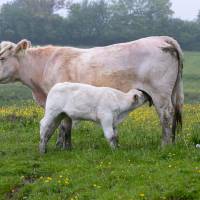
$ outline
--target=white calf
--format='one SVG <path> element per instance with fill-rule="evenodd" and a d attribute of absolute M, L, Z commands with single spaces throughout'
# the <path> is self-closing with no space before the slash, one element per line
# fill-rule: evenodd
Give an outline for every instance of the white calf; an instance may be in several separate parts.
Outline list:
<path fill-rule="evenodd" d="M 117 135 L 116 126 L 127 116 L 129 112 L 145 103 L 148 99 L 148 95 L 147 95 L 140 91 L 135 89 L 130 90 L 128 93 L 124 93 L 118 90 L 106 87 L 97 87 L 85 84 L 75 83 L 70 83 L 66 82 L 56 84 L 50 91 L 47 97 L 47 99 L 45 111 L 45 115 L 40 124 L 40 152 L 45 154 L 46 150 L 46 145 L 54 131 L 58 126 L 61 120 L 64 118 L 69 121 L 70 126 L 68 128 L 71 132 L 71 125 L 73 120 L 89 120 L 94 121 L 100 123 L 103 129 L 105 137 L 109 142 L 111 147 L 113 148 L 117 146 Z M 67 137 L 63 139 L 67 142 Z M 67 146 L 66 142 L 63 144 Z"/>

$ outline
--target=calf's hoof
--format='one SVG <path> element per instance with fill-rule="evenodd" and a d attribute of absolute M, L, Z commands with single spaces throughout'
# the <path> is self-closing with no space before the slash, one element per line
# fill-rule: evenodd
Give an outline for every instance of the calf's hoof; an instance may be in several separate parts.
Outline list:
<path fill-rule="evenodd" d="M 43 145 L 45 144 L 40 144 L 39 147 L 40 154 L 45 154 L 47 151 L 45 146 Z"/>
<path fill-rule="evenodd" d="M 118 140 L 118 138 L 116 137 L 112 137 L 110 140 L 110 145 L 111 149 L 115 150 L 116 149 L 119 147 Z"/>

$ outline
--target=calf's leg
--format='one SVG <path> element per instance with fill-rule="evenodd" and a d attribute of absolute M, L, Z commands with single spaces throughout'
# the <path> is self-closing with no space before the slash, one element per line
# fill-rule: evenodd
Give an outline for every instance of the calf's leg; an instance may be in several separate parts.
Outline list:
<path fill-rule="evenodd" d="M 49 140 L 57 127 L 59 122 L 59 118 L 57 117 L 51 116 L 53 115 L 49 116 L 46 115 L 41 121 L 40 124 L 40 142 L 39 149 L 41 154 L 46 153 L 46 146 Z"/>
<path fill-rule="evenodd" d="M 113 122 L 112 118 L 107 118 L 109 119 L 105 119 L 101 120 L 101 124 L 104 132 L 104 135 L 109 143 L 111 148 L 114 149 L 118 146 L 118 141 L 116 133 L 113 128 Z"/>

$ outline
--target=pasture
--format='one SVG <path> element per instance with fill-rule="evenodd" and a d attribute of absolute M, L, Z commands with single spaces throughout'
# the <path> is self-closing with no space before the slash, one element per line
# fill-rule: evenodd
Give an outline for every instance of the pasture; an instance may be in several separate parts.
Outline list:
<path fill-rule="evenodd" d="M 177 139 L 177 144 L 161 150 L 160 145 L 161 130 L 158 119 L 153 108 L 144 107 L 137 110 L 130 115 L 119 127 L 120 148 L 115 151 L 111 150 L 104 137 L 100 128 L 96 124 L 85 122 L 80 123 L 73 131 L 72 135 L 73 147 L 73 151 L 63 151 L 55 148 L 56 135 L 55 133 L 48 146 L 48 153 L 44 156 L 39 155 L 38 149 L 39 139 L 39 122 L 43 114 L 43 110 L 36 106 L 31 100 L 31 93 L 27 88 L 19 84 L 11 85 L 0 85 L 0 159 L 0 199 L 24 199 L 37 200 L 42 199 L 59 200 L 68 199 L 72 200 L 83 199 L 87 200 L 92 199 L 110 200 L 114 199 L 153 200 L 193 200 L 200 199 L 200 149 L 195 148 L 195 144 L 200 143 L 200 101 L 200 53 L 196 52 L 185 52 L 184 81 L 186 100 L 186 104 L 184 110 L 184 123 L 183 132 L 178 134 Z"/>

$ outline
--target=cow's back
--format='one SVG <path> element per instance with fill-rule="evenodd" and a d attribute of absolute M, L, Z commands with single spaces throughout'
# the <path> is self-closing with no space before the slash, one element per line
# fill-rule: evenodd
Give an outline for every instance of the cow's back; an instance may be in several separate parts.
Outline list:
<path fill-rule="evenodd" d="M 168 82 L 170 82 L 167 92 L 172 92 L 174 83 L 176 79 L 178 69 L 174 67 L 174 58 L 169 52 L 164 52 L 162 48 L 170 45 L 166 42 L 169 37 L 150 37 L 130 42 L 103 47 L 99 47 L 88 49 L 66 48 L 62 48 L 53 56 L 57 63 L 50 61 L 55 65 L 50 64 L 51 67 L 48 66 L 48 75 L 45 81 L 50 82 L 49 87 L 55 83 L 67 81 L 85 83 L 97 86 L 105 86 L 115 88 L 126 92 L 133 88 L 139 88 L 151 94 L 154 89 L 157 90 L 157 84 L 160 84 L 161 89 Z M 165 75 L 169 70 L 172 73 Z"/>

